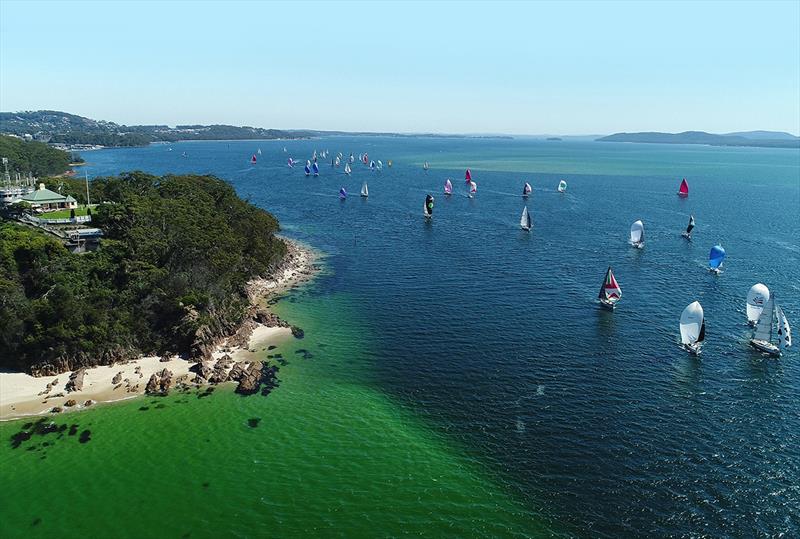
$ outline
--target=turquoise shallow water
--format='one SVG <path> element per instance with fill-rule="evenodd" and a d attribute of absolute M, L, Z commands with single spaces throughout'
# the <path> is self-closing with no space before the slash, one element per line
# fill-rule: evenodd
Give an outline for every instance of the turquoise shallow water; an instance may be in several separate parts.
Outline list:
<path fill-rule="evenodd" d="M 223 389 L 206 398 L 172 396 L 140 412 L 143 400 L 77 415 L 74 421 L 93 433 L 88 444 L 50 434 L 30 443 L 55 442 L 43 450 L 0 448 L 2 483 L 18 487 L 0 494 L 0 507 L 16 534 L 98 533 L 125 516 L 128 528 L 119 536 L 305 535 L 536 535 L 542 532 L 583 536 L 796 534 L 800 525 L 799 372 L 796 349 L 779 361 L 765 359 L 748 349 L 743 299 L 750 285 L 761 280 L 777 293 L 790 320 L 799 321 L 800 152 L 789 150 L 536 141 L 332 137 L 313 141 L 198 142 L 86 153 L 90 175 L 140 169 L 152 172 L 211 172 L 231 181 L 240 194 L 276 213 L 288 234 L 325 251 L 327 272 L 309 289 L 278 304 L 283 315 L 306 328 L 308 337 L 279 349 L 290 363 L 280 370 L 281 387 L 268 397 L 242 399 Z M 304 159 L 315 149 L 360 153 L 395 164 L 377 174 L 357 166 L 349 179 L 327 164 L 315 180 L 285 166 L 287 156 Z M 689 358 L 678 346 L 677 320 L 684 306 L 697 298 L 704 305 L 709 329 L 702 359 Z M 605 269 L 611 263 L 625 295 L 614 315 L 598 311 L 593 301 Z M 479 185 L 476 199 L 439 195 L 446 176 L 461 190 L 466 165 Z M 532 183 L 533 233 L 518 231 L 522 182 Z M 729 251 L 723 274 L 714 277 L 704 269 L 709 248 L 719 241 Z M 642 218 L 647 231 L 647 247 L 635 251 L 625 243 L 630 222 Z M 63 524 L 77 504 L 95 506 L 101 523 Z M 335 198 L 342 184 L 355 194 L 365 178 L 371 187 L 369 200 Z M 437 197 L 433 222 L 421 219 L 422 200 L 428 191 Z M 693 243 L 679 237 L 690 212 L 698 219 Z M 692 188 L 688 200 L 674 195 L 684 175 Z M 54 484 L 66 485 L 67 493 L 43 504 Z M 568 194 L 558 195 L 554 187 L 563 176 L 569 183 Z M 0 426 L 4 438 L 19 430 L 20 422 Z M 246 162 L 259 146 L 263 153 L 255 167 Z M 294 351 L 311 350 L 309 360 Z"/>

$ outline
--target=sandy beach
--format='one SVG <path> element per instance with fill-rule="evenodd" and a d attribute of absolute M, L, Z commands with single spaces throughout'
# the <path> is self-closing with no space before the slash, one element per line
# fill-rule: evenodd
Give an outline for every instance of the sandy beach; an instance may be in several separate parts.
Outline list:
<path fill-rule="evenodd" d="M 108 403 L 143 396 L 148 381 L 152 375 L 166 369 L 171 372 L 175 383 L 194 383 L 195 375 L 188 370 L 194 363 L 175 356 L 166 361 L 157 356 L 146 356 L 130 362 L 85 369 L 82 388 L 77 391 L 67 391 L 71 372 L 66 372 L 55 376 L 35 377 L 25 373 L 0 373 L 0 421 L 6 421 L 28 416 L 52 413 L 54 409 L 65 411 L 83 409 L 103 403 Z M 285 240 L 289 246 L 287 260 L 273 276 L 252 281 L 247 288 L 253 305 L 261 305 L 268 299 L 296 287 L 312 278 L 318 269 L 315 263 L 319 255 L 307 247 L 293 241 Z M 216 362 L 223 358 L 239 362 L 262 361 L 266 347 L 279 345 L 292 337 L 292 329 L 283 325 L 275 326 L 253 323 L 252 330 L 245 345 L 233 346 L 226 340 L 219 344 L 212 353 L 212 361 L 207 363 L 213 368 Z"/>

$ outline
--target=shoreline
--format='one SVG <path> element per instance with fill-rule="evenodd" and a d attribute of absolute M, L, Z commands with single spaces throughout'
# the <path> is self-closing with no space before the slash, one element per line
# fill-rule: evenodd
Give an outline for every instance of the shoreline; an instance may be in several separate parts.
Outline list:
<path fill-rule="evenodd" d="M 106 404 L 157 393 L 145 391 L 153 376 L 158 380 L 165 369 L 169 372 L 169 387 L 199 387 L 216 384 L 214 380 L 228 381 L 228 375 L 236 364 L 245 367 L 262 362 L 266 350 L 293 338 L 293 327 L 272 314 L 266 307 L 270 300 L 313 279 L 320 269 L 317 263 L 320 253 L 297 241 L 281 237 L 287 244 L 286 260 L 270 276 L 254 279 L 247 284 L 252 314 L 244 319 L 236 332 L 217 343 L 210 352 L 210 360 L 199 363 L 176 357 L 143 356 L 129 362 L 80 369 L 83 373 L 79 390 L 67 391 L 70 376 L 80 371 L 67 372 L 52 376 L 35 377 L 25 373 L 0 373 L 0 421 L 4 422 L 29 417 L 50 415 L 61 412 L 83 410 L 99 404 Z M 199 365 L 206 372 L 197 373 Z M 253 319 L 256 314 L 260 320 Z"/>

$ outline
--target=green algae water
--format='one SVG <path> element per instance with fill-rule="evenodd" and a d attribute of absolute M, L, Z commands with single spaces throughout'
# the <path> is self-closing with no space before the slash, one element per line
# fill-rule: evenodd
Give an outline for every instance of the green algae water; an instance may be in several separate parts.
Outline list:
<path fill-rule="evenodd" d="M 305 329 L 305 339 L 286 342 L 276 351 L 280 385 L 268 397 L 239 397 L 226 387 L 199 398 L 196 393 L 132 401 L 53 419 L 65 430 L 11 442 L 26 422 L 0 424 L 0 519 L 5 537 L 357 537 L 420 535 L 439 537 L 577 536 L 582 537 L 799 536 L 800 528 L 800 364 L 796 345 L 777 361 L 750 350 L 744 300 L 751 285 L 761 281 L 776 293 L 790 322 L 800 324 L 800 150 L 560 141 L 373 137 L 328 137 L 301 141 L 194 142 L 84 153 L 90 177 L 137 169 L 153 173 L 212 173 L 230 182 L 240 195 L 276 214 L 286 234 L 325 252 L 325 274 L 276 305 L 280 315 Z M 355 163 L 351 176 L 323 162 L 318 179 L 286 166 L 288 156 L 303 162 L 322 149 L 383 160 L 382 172 Z M 707 329 L 702 357 L 691 358 L 679 347 L 678 320 L 684 307 L 697 299 L 704 307 Z M 614 314 L 597 309 L 596 292 L 610 264 L 624 294 Z M 719 242 L 728 252 L 722 274 L 707 272 L 709 249 Z M 632 221 L 644 220 L 648 238 L 644 249 L 632 249 L 627 241 Z M 464 170 L 469 167 L 479 189 L 474 199 L 463 196 Z M 355 194 L 368 180 L 370 197 L 337 199 L 341 186 Z M 429 192 L 436 197 L 433 220 L 422 219 L 422 203 Z M 534 218 L 531 233 L 518 230 L 523 204 Z M 697 219 L 691 243 L 680 236 L 691 214 Z M 689 198 L 675 196 L 682 177 L 689 181 Z M 441 195 L 447 177 L 456 188 L 452 198 Z M 534 187 L 527 202 L 520 195 L 525 181 Z M 565 194 L 555 192 L 561 178 L 569 184 Z M 256 166 L 248 159 L 261 148 Z"/>
<path fill-rule="evenodd" d="M 372 385 L 364 351 L 370 339 L 360 328 L 351 302 L 344 293 L 320 297 L 298 293 L 275 307 L 280 315 L 304 327 L 307 338 L 291 341 L 268 353 L 281 356 L 280 386 L 267 397 L 236 395 L 229 384 L 212 392 L 195 391 L 158 398 L 142 398 L 52 418 L 56 424 L 69 426 L 63 431 L 33 436 L 13 449 L 6 443 L 0 451 L 2 537 L 287 537 L 330 536 L 355 537 L 417 535 L 456 536 L 527 536 L 545 529 L 531 512 L 483 474 L 481 466 Z M 0 424 L 0 436 L 8 441 L 27 421 Z M 89 431 L 89 441 L 80 441 L 82 432 Z"/>

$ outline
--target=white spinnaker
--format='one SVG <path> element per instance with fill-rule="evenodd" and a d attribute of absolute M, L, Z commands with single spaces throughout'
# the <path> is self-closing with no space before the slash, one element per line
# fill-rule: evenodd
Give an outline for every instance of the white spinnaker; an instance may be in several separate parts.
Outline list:
<path fill-rule="evenodd" d="M 703 321 L 704 315 L 702 307 L 697 300 L 687 306 L 682 313 L 680 320 L 680 330 L 682 343 L 686 345 L 695 343 L 699 337 Z"/>
<path fill-rule="evenodd" d="M 746 306 L 747 317 L 749 322 L 754 323 L 757 321 L 765 305 L 771 296 L 769 290 L 763 283 L 757 283 L 751 287 L 747 295 Z"/>
<path fill-rule="evenodd" d="M 630 239 L 631 243 L 636 243 L 641 242 L 643 238 L 644 228 L 643 224 L 641 220 L 637 220 L 631 225 L 630 234 Z"/>
<path fill-rule="evenodd" d="M 765 305 L 758 319 L 755 332 L 754 331 L 753 339 L 762 341 L 771 342 L 774 305 L 774 297 L 771 296 Z"/>

